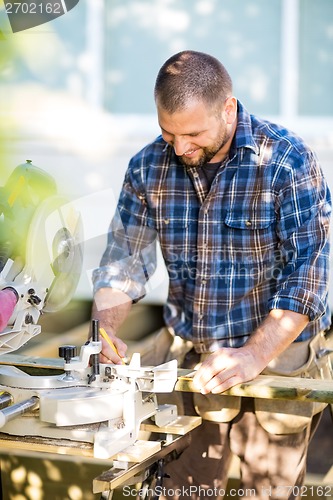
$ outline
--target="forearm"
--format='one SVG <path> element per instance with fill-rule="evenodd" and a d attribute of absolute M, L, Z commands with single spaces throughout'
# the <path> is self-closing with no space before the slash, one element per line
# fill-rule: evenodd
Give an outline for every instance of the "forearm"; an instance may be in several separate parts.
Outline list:
<path fill-rule="evenodd" d="M 92 318 L 100 321 L 100 326 L 106 329 L 111 329 L 116 332 L 129 314 L 132 304 L 131 298 L 120 290 L 109 288 L 100 288 L 95 294 L 92 309 Z"/>
<path fill-rule="evenodd" d="M 102 349 L 100 358 L 101 362 L 108 363 L 110 362 L 119 363 L 121 358 L 125 356 L 127 346 L 122 340 L 117 337 L 117 331 L 127 317 L 131 309 L 132 301 L 129 296 L 119 290 L 105 287 L 97 290 L 94 297 L 92 309 L 92 319 L 99 320 L 99 326 L 104 329 L 119 353 L 119 357 L 115 355 L 115 353 L 105 339 L 101 338 L 102 344 Z"/>
<path fill-rule="evenodd" d="M 237 384 L 245 382 L 253 379 L 262 372 L 269 362 L 280 354 L 295 340 L 305 327 L 309 320 L 308 316 L 287 310 L 273 309 L 259 327 L 254 331 L 249 339 L 242 347 L 236 348 L 222 348 L 216 351 L 212 354 L 204 361 L 194 377 L 194 385 L 203 393 L 220 393 Z"/>
<path fill-rule="evenodd" d="M 309 321 L 308 316 L 287 310 L 276 309 L 272 309 L 266 318 L 251 336 L 242 349 L 248 352 L 255 361 L 258 367 L 261 367 L 260 372 L 267 366 L 269 362 L 283 352 L 299 335 L 305 328 Z"/>

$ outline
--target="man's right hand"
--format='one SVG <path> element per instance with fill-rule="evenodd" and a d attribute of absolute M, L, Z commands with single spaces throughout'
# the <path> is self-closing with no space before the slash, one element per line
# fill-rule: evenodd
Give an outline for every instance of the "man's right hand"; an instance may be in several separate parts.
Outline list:
<path fill-rule="evenodd" d="M 105 340 L 101 334 L 100 339 L 102 342 L 102 349 L 100 359 L 101 363 L 113 363 L 118 364 L 122 363 L 122 358 L 126 355 L 127 345 L 115 334 L 130 312 L 132 301 L 126 294 L 119 290 L 110 288 L 101 288 L 95 293 L 92 311 L 92 319 L 99 320 L 99 328 L 104 330 L 110 341 Z M 110 344 L 110 343 L 115 346 L 115 351 Z"/>
<path fill-rule="evenodd" d="M 110 341 L 109 343 L 101 334 L 100 339 L 102 343 L 102 349 L 100 355 L 100 362 L 103 363 L 123 364 L 123 359 L 126 355 L 127 345 L 120 339 L 114 334 L 104 328 L 106 334 Z M 110 344 L 110 342 L 114 346 L 114 350 Z"/>

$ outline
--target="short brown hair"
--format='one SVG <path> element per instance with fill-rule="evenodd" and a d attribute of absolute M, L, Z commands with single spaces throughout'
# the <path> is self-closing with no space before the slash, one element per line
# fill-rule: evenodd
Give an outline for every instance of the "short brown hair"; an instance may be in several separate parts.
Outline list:
<path fill-rule="evenodd" d="M 171 113 L 182 110 L 186 107 L 190 100 L 195 100 L 202 101 L 212 107 L 220 102 L 224 104 L 225 98 L 232 96 L 232 81 L 230 75 L 220 61 L 214 57 L 204 53 L 187 50 L 178 53 L 169 58 L 160 69 L 156 80 L 154 93 L 156 102 L 168 112 Z"/>

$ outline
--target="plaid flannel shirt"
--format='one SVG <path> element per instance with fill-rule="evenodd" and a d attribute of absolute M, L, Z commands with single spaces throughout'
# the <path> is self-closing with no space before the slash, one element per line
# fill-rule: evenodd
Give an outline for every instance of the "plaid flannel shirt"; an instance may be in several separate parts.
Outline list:
<path fill-rule="evenodd" d="M 329 232 L 331 205 L 329 190 L 316 157 L 301 139 L 282 127 L 252 116 L 238 101 L 238 122 L 228 162 L 220 167 L 211 186 L 197 167 L 185 167 L 179 162 L 172 148 L 160 136 L 131 159 L 126 175 L 116 213 L 110 227 L 107 246 L 99 268 L 93 272 L 94 290 L 106 286 L 120 289 L 136 301 L 144 295 L 146 282 L 155 270 L 155 244 L 159 241 L 169 278 L 169 290 L 164 312 L 165 323 L 178 335 L 193 342 L 198 352 L 205 352 L 223 346 L 240 347 L 272 309 L 285 309 L 308 315 L 311 321 L 297 340 L 306 340 L 330 326 L 330 315 L 328 303 L 329 249 Z"/>

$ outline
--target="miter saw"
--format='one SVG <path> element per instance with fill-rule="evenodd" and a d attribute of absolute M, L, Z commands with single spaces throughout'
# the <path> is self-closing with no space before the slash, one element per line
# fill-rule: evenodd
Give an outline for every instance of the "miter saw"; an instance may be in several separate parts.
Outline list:
<path fill-rule="evenodd" d="M 153 417 L 157 426 L 164 426 L 178 418 L 176 405 L 157 405 L 156 393 L 172 392 L 177 379 L 177 360 L 154 367 L 141 367 L 139 352 L 134 354 L 129 364 L 116 365 L 98 363 L 102 344 L 99 338 L 98 320 L 93 320 L 92 331 L 92 339 L 83 345 L 77 357 L 75 346 L 60 346 L 59 353 L 64 359 L 64 372 L 59 375 L 29 375 L 15 366 L 0 366 L 0 409 L 0 431 L 9 435 L 26 436 L 87 443 L 91 443 L 93 447 L 93 456 L 97 458 L 110 458 L 136 441 L 141 423 L 148 418 Z"/>
<path fill-rule="evenodd" d="M 13 365 L 0 364 L 0 432 L 15 436 L 34 436 L 39 438 L 75 440 L 93 444 L 93 455 L 100 458 L 107 458 L 136 440 L 141 421 L 154 416 L 157 425 L 162 425 L 176 418 L 176 406 L 162 408 L 157 405 L 155 393 L 172 391 L 177 378 L 177 361 L 156 367 L 141 367 L 140 354 L 134 354 L 129 365 L 101 365 L 98 360 L 102 345 L 99 336 L 99 328 L 94 320 L 92 340 L 81 347 L 79 357 L 74 346 L 60 346 L 60 354 L 64 359 L 64 373 L 60 375 L 42 376 L 30 375 Z M 31 338 L 40 332 L 41 328 L 37 323 L 41 313 L 57 311 L 65 306 L 71 298 L 80 276 L 82 261 L 82 228 L 80 216 L 71 203 L 57 194 L 55 182 L 51 176 L 28 161 L 14 170 L 7 183 L 1 190 L 0 195 L 0 354 L 4 354 L 19 348 Z"/>
<path fill-rule="evenodd" d="M 27 160 L 26 164 L 19 165 L 11 174 L 5 186 L 0 189 L 0 354 L 16 350 L 41 331 L 41 327 L 37 323 L 42 312 L 55 312 L 67 305 L 73 295 L 80 277 L 83 257 L 82 247 L 83 243 L 82 221 L 74 205 L 58 194 L 54 178 Z"/>

